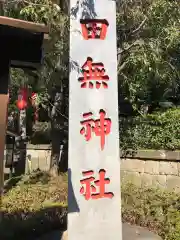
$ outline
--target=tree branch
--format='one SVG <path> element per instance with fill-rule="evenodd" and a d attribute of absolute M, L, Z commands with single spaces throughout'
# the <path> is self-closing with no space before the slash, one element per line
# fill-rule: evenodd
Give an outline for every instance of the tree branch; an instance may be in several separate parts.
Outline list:
<path fill-rule="evenodd" d="M 170 62 L 166 61 L 165 61 L 169 66 L 173 72 L 175 72 L 177 77 L 178 77 L 179 80 L 180 78 L 180 76 L 176 68 L 175 69 L 175 65 L 174 67 Z"/>
<path fill-rule="evenodd" d="M 68 117 L 63 114 L 56 108 L 56 111 L 63 117 L 68 120 Z M 49 101 L 49 104 L 53 107 L 55 106 Z"/>
<path fill-rule="evenodd" d="M 120 64 L 120 67 L 118 69 L 118 75 L 126 66 L 127 62 L 125 60 L 124 64 L 123 62 L 121 66 Z"/>
<path fill-rule="evenodd" d="M 117 57 L 118 56 L 128 51 L 133 47 L 137 45 L 139 45 L 139 41 L 135 40 L 137 41 L 135 41 L 126 48 L 125 49 L 121 49 L 119 48 L 117 53 Z M 136 34 L 140 31 L 145 24 L 148 18 L 145 16 L 145 18 L 136 29 L 133 30 L 131 34 L 135 35 Z"/>
<path fill-rule="evenodd" d="M 123 54 L 129 51 L 132 47 L 144 44 L 144 41 L 142 40 L 137 40 L 135 41 L 126 48 L 124 49 L 118 48 L 117 55 L 117 59 L 118 65 L 121 63 L 122 59 L 122 54 Z"/>
<path fill-rule="evenodd" d="M 133 30 L 131 34 L 134 35 L 138 33 L 142 28 L 145 24 L 148 18 L 147 17 L 146 15 L 145 18 L 136 29 Z"/>
<path fill-rule="evenodd" d="M 126 48 L 124 49 L 120 49 L 119 47 L 117 54 L 118 55 L 120 55 L 126 52 L 127 52 L 133 47 L 137 45 L 139 45 L 139 41 L 135 40 L 137 41 L 135 41 Z"/>

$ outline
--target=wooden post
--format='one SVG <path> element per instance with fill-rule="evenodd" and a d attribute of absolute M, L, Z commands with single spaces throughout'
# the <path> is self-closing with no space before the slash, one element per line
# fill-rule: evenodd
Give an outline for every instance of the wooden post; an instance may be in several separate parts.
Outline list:
<path fill-rule="evenodd" d="M 69 212 L 68 215 L 68 240 L 90 240 L 94 239 L 103 240 L 122 240 L 121 219 L 120 174 L 119 141 L 118 108 L 117 67 L 116 26 L 116 2 L 111 0 L 101 0 L 95 1 L 89 0 L 78 2 L 75 0 L 70 0 L 71 14 L 70 27 L 70 93 L 69 126 L 69 184 L 68 203 Z"/>
<path fill-rule="evenodd" d="M 9 73 L 9 60 L 8 60 L 4 58 L 1 62 L 0 69 L 0 101 L 1 105 L 0 116 L 0 208 L 1 208 L 2 204 L 2 200 L 4 184 L 4 150 L 6 131 L 7 112 L 8 98 L 8 91 Z M 2 221 L 2 214 L 1 209 L 0 210 L 0 221 Z"/>

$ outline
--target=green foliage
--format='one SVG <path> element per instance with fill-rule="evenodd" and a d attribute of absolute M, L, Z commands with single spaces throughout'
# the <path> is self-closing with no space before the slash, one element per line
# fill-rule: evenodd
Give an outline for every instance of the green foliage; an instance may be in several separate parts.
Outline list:
<path fill-rule="evenodd" d="M 125 96 L 132 102 L 134 107 L 138 109 L 139 101 L 143 101 L 146 103 L 158 102 L 164 100 L 164 94 L 168 89 L 171 90 L 171 96 L 175 97 L 177 94 L 177 86 L 179 86 L 180 75 L 179 60 L 179 39 L 180 35 L 179 28 L 180 6 L 178 0 L 171 1 L 167 0 L 149 0 L 139 1 L 123 0 L 119 6 L 117 14 L 118 45 L 122 53 L 119 63 L 119 82 Z"/>
<path fill-rule="evenodd" d="M 49 173 L 43 172 L 38 171 L 28 176 L 24 176 L 22 180 L 18 184 L 17 186 L 13 188 L 4 195 L 3 200 L 3 210 L 6 210 L 7 212 L 20 211 L 33 211 L 38 210 L 42 208 L 50 201 L 53 203 L 58 201 L 62 203 L 67 201 L 66 187 L 67 181 L 66 176 L 61 175 L 56 178 L 50 177 Z M 15 200 L 19 204 L 14 204 Z"/>
<path fill-rule="evenodd" d="M 51 2 L 51 0 L 32 0 L 30 1 L 17 1 L 7 2 L 5 6 L 5 16 L 21 19 L 38 23 L 42 23 L 49 26 L 50 33 L 49 34 L 49 38 L 44 45 L 45 50 L 45 54 L 43 60 L 43 65 L 41 69 L 37 72 L 37 78 L 29 74 L 27 71 L 23 72 L 20 70 L 15 69 L 11 72 L 11 76 L 12 88 L 15 86 L 21 86 L 25 83 L 32 87 L 33 91 L 46 91 L 54 85 L 68 84 L 63 82 L 68 75 L 68 48 L 69 48 L 67 39 L 69 38 L 69 23 L 68 16 L 64 13 L 63 13 L 58 5 Z"/>
<path fill-rule="evenodd" d="M 7 1 L 5 4 L 5 15 L 11 17 L 33 22 L 40 23 L 51 24 L 55 24 L 59 18 L 60 13 L 61 15 L 61 10 L 59 6 L 55 4 L 53 4 L 53 2 L 49 0 L 33 0 L 29 1 Z"/>
<path fill-rule="evenodd" d="M 157 233 L 165 240 L 180 240 L 180 198 L 179 194 L 172 192 L 165 191 L 158 189 L 143 188 L 139 188 L 132 184 L 127 183 L 122 185 L 122 212 L 123 220 L 128 222 L 132 224 L 136 224 L 142 226 L 147 227 L 151 230 Z"/>
<path fill-rule="evenodd" d="M 122 52 L 120 61 L 119 72 L 119 83 L 124 96 L 130 101 L 135 109 L 139 111 L 139 105 L 144 104 L 150 105 L 166 101 L 170 98 L 178 100 L 175 105 L 179 105 L 179 85 L 180 77 L 179 58 L 180 54 L 179 49 L 179 20 L 180 12 L 179 1 L 159 0 L 129 1 L 123 1 L 119 8 L 117 16 L 118 42 Z M 154 149 L 169 149 L 174 150 L 180 148 L 179 127 L 179 109 L 175 110 L 168 110 L 166 114 L 161 112 L 146 116 L 141 116 L 125 119 L 120 119 L 120 137 L 122 149 L 139 149 L 143 148 Z"/>
<path fill-rule="evenodd" d="M 139 149 L 166 149 L 173 150 L 180 149 L 180 131 L 179 133 L 180 125 L 180 109 L 179 108 L 175 109 L 172 109 L 165 112 L 159 112 L 149 115 L 127 119 L 121 119 L 120 124 L 120 142 L 122 150 L 130 149 L 134 150 Z"/>

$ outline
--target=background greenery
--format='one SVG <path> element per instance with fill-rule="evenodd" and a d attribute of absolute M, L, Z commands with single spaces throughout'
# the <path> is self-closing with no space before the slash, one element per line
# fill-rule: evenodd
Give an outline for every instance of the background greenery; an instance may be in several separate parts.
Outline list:
<path fill-rule="evenodd" d="M 125 0 L 117 1 L 117 20 L 118 72 L 119 94 L 120 133 L 121 149 L 131 148 L 180 149 L 179 142 L 178 123 L 180 96 L 180 90 L 179 86 L 180 82 L 180 20 L 180 4 L 179 0 L 145 0 L 141 1 Z M 11 70 L 10 105 L 9 112 L 16 109 L 15 102 L 17 99 L 17 89 L 24 84 L 27 84 L 31 89 L 39 94 L 38 100 L 45 112 L 55 104 L 51 99 L 53 87 L 62 87 L 63 91 L 64 102 L 63 103 L 66 107 L 65 111 L 61 110 L 61 123 L 68 120 L 68 88 L 69 36 L 69 19 L 68 14 L 69 2 L 61 0 L 34 0 L 12 1 L 8 0 L 4 7 L 4 15 L 30 21 L 48 24 L 50 27 L 50 39 L 44 44 L 45 52 L 44 63 L 41 69 L 37 72 L 24 71 L 15 69 Z M 33 134 L 30 134 L 32 139 L 34 133 L 41 132 L 40 137 L 45 142 L 51 141 L 50 132 L 52 125 L 48 123 L 53 119 L 47 113 L 43 120 L 39 120 L 41 124 L 33 128 Z M 32 113 L 27 116 L 31 117 Z"/>
<path fill-rule="evenodd" d="M 171 109 L 164 112 L 155 112 L 152 114 L 148 114 L 144 116 L 140 116 L 124 118 L 120 118 L 120 142 L 122 150 L 130 149 L 134 150 L 139 149 L 156 149 L 175 150 L 180 149 L 180 109 L 178 108 L 176 109 Z"/>

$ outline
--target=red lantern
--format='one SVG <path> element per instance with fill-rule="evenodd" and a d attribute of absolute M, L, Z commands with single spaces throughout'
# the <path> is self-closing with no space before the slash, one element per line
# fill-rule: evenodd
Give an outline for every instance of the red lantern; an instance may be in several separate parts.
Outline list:
<path fill-rule="evenodd" d="M 27 106 L 27 102 L 22 99 L 17 101 L 17 106 L 19 110 L 22 110 L 26 108 Z"/>
<path fill-rule="evenodd" d="M 17 105 L 18 109 L 21 110 L 25 109 L 27 106 L 27 89 L 26 88 L 22 88 L 20 91 L 18 98 Z"/>

